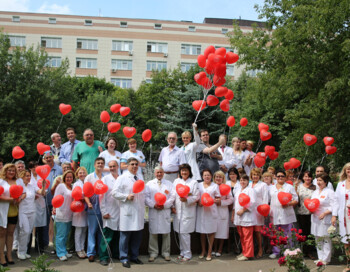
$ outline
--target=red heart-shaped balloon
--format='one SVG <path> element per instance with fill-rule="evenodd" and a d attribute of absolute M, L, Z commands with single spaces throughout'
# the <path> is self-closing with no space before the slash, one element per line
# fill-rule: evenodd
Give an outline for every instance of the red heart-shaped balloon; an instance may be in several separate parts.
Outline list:
<path fill-rule="evenodd" d="M 219 86 L 221 86 L 225 84 L 226 82 L 226 81 L 225 77 L 219 77 L 218 75 L 214 75 L 213 80 L 213 84 L 218 87 Z"/>
<path fill-rule="evenodd" d="M 332 137 L 327 136 L 323 138 L 323 141 L 326 146 L 331 146 L 333 143 L 334 142 L 334 138 Z"/>
<path fill-rule="evenodd" d="M 293 169 L 292 168 L 292 166 L 290 162 L 288 161 L 289 162 L 285 162 L 284 165 L 285 170 Z"/>
<path fill-rule="evenodd" d="M 219 103 L 219 99 L 215 96 L 211 95 L 208 95 L 206 101 L 209 107 L 210 106 L 215 106 Z"/>
<path fill-rule="evenodd" d="M 254 159 L 254 164 L 259 168 L 265 165 L 266 161 L 266 159 L 260 156 L 255 156 Z"/>
<path fill-rule="evenodd" d="M 244 117 L 245 118 L 241 118 L 240 123 L 241 126 L 243 127 L 247 126 L 248 123 L 248 119 Z"/>
<path fill-rule="evenodd" d="M 4 193 L 4 189 L 1 185 L 0 188 L 0 196 Z"/>
<path fill-rule="evenodd" d="M 275 148 L 276 147 L 272 146 L 267 145 L 267 147 L 266 145 L 264 149 L 266 154 L 266 155 L 270 157 L 271 160 L 271 156 L 273 156 L 274 151 L 275 153 Z"/>
<path fill-rule="evenodd" d="M 232 64 L 238 61 L 239 60 L 239 56 L 236 54 L 232 52 L 227 52 L 226 55 L 226 60 L 228 64 Z"/>
<path fill-rule="evenodd" d="M 267 217 L 269 214 L 270 210 L 270 206 L 267 204 L 261 204 L 263 205 L 259 205 L 257 208 L 258 213 L 265 217 Z"/>
<path fill-rule="evenodd" d="M 125 117 L 126 116 L 130 113 L 130 108 L 128 107 L 122 107 L 121 106 L 120 111 L 121 116 Z"/>
<path fill-rule="evenodd" d="M 154 196 L 154 197 L 156 204 L 161 206 L 165 204 L 166 200 L 166 195 L 163 194 L 159 192 L 157 192 Z"/>
<path fill-rule="evenodd" d="M 260 132 L 263 130 L 269 131 L 267 130 L 269 130 L 269 126 L 263 123 L 259 123 L 258 128 Z"/>
<path fill-rule="evenodd" d="M 51 169 L 52 168 L 48 165 L 44 165 L 40 166 L 37 166 L 35 169 L 36 173 L 43 179 L 45 179 L 49 176 Z"/>
<path fill-rule="evenodd" d="M 120 111 L 121 107 L 121 105 L 119 104 L 113 104 L 110 108 L 111 112 L 116 113 L 118 113 Z"/>
<path fill-rule="evenodd" d="M 176 191 L 179 196 L 183 198 L 188 196 L 188 195 L 190 191 L 190 187 L 186 185 L 181 184 L 177 184 L 176 187 Z"/>
<path fill-rule="evenodd" d="M 275 152 L 272 152 L 274 153 L 270 155 L 269 158 L 272 160 L 274 160 L 278 158 L 279 154 L 276 150 Z"/>
<path fill-rule="evenodd" d="M 76 186 L 72 191 L 72 198 L 77 201 L 82 199 L 83 197 L 83 191 L 81 187 L 80 186 Z"/>
<path fill-rule="evenodd" d="M 62 115 L 66 115 L 67 114 L 71 111 L 72 107 L 71 105 L 62 103 L 59 105 L 59 109 Z"/>
<path fill-rule="evenodd" d="M 221 184 L 219 187 L 220 193 L 223 197 L 224 196 L 228 195 L 231 191 L 231 187 L 229 185 L 225 184 Z"/>
<path fill-rule="evenodd" d="M 37 145 L 37 150 L 40 155 L 43 155 L 45 151 L 49 151 L 50 150 L 50 146 L 48 145 L 43 144 L 45 143 L 39 142 Z"/>
<path fill-rule="evenodd" d="M 202 197 L 201 198 L 201 204 L 204 206 L 208 207 L 213 205 L 214 203 L 214 201 L 212 197 L 207 193 L 203 193 Z"/>
<path fill-rule="evenodd" d="M 215 90 L 215 96 L 220 97 L 222 97 L 226 95 L 228 91 L 228 88 L 226 87 L 217 87 Z"/>
<path fill-rule="evenodd" d="M 105 123 L 109 122 L 110 118 L 110 116 L 108 112 L 106 111 L 102 111 L 100 115 L 100 120 L 104 123 Z"/>
<path fill-rule="evenodd" d="M 70 206 L 71 211 L 76 212 L 80 212 L 84 211 L 85 207 L 84 203 L 82 201 L 78 200 L 74 200 L 74 202 L 73 200 Z"/>
<path fill-rule="evenodd" d="M 94 183 L 94 192 L 96 195 L 100 195 L 104 194 L 108 191 L 108 187 L 107 185 L 102 182 L 104 181 L 98 180 Z"/>
<path fill-rule="evenodd" d="M 133 193 L 139 193 L 143 191 L 145 186 L 145 184 L 143 180 L 138 180 L 134 182 L 133 187 Z"/>
<path fill-rule="evenodd" d="M 233 127 L 235 124 L 235 120 L 234 116 L 229 116 L 227 120 L 227 124 L 229 127 Z"/>
<path fill-rule="evenodd" d="M 232 90 L 228 89 L 228 90 L 225 96 L 226 99 L 231 100 L 234 98 L 234 94 Z"/>
<path fill-rule="evenodd" d="M 260 133 L 260 137 L 262 141 L 266 141 L 270 139 L 272 136 L 273 135 L 269 132 L 265 130 L 261 130 Z"/>
<path fill-rule="evenodd" d="M 45 180 L 45 190 L 47 190 L 48 189 L 50 185 L 50 181 L 49 180 Z M 39 179 L 41 180 L 38 180 L 37 185 L 40 189 L 42 189 L 42 185 L 43 179 Z"/>
<path fill-rule="evenodd" d="M 12 157 L 15 159 L 19 159 L 23 157 L 24 157 L 25 153 L 20 146 L 15 146 L 12 151 Z"/>
<path fill-rule="evenodd" d="M 337 150 L 337 147 L 333 146 L 326 146 L 325 150 L 328 155 L 334 154 Z"/>
<path fill-rule="evenodd" d="M 9 191 L 11 197 L 15 199 L 19 198 L 22 195 L 23 191 L 23 187 L 19 185 L 14 184 L 10 186 Z"/>
<path fill-rule="evenodd" d="M 195 101 L 194 100 L 192 104 L 193 108 L 197 111 L 202 110 L 206 107 L 206 102 L 202 100 L 196 100 Z"/>
<path fill-rule="evenodd" d="M 227 48 L 221 47 L 215 50 L 215 54 L 220 55 L 223 57 L 226 55 L 226 49 Z"/>
<path fill-rule="evenodd" d="M 224 112 L 228 112 L 230 108 L 229 100 L 228 99 L 224 99 L 220 104 L 220 107 Z"/>
<path fill-rule="evenodd" d="M 278 196 L 278 199 L 281 204 L 281 205 L 285 205 L 289 203 L 292 199 L 292 194 L 284 192 L 279 192 L 277 196 Z"/>
<path fill-rule="evenodd" d="M 291 166 L 293 169 L 298 168 L 301 164 L 301 163 L 298 159 L 294 158 L 291 158 L 289 162 L 290 162 Z"/>
<path fill-rule="evenodd" d="M 135 135 L 136 131 L 136 128 L 132 127 L 124 127 L 123 130 L 124 135 L 128 138 L 130 138 Z"/>
<path fill-rule="evenodd" d="M 152 137 L 152 131 L 149 129 L 147 129 L 143 131 L 142 136 L 143 141 L 146 142 L 150 141 L 150 140 Z"/>
<path fill-rule="evenodd" d="M 108 122 L 107 128 L 110 133 L 115 133 L 120 129 L 121 125 L 120 123 L 116 122 L 110 122 L 109 124 Z"/>
<path fill-rule="evenodd" d="M 92 184 L 93 183 L 87 182 L 85 182 L 83 186 L 83 192 L 85 197 L 92 197 L 94 194 L 94 188 Z"/>
<path fill-rule="evenodd" d="M 304 141 L 307 146 L 310 146 L 316 143 L 317 141 L 317 137 L 313 135 L 309 134 L 305 134 L 303 138 Z"/>
<path fill-rule="evenodd" d="M 58 208 L 62 206 L 64 202 L 64 197 L 62 195 L 59 195 L 55 196 L 52 200 L 52 205 L 54 208 Z"/>
<path fill-rule="evenodd" d="M 240 206 L 244 207 L 245 206 L 248 204 L 249 204 L 250 200 L 250 197 L 244 193 L 242 193 L 239 195 L 239 199 L 238 199 Z"/>
<path fill-rule="evenodd" d="M 226 64 L 221 64 L 223 63 L 219 64 L 215 67 L 215 69 L 214 73 L 220 77 L 225 77 L 226 75 Z"/>
<path fill-rule="evenodd" d="M 319 199 L 305 199 L 304 202 L 305 207 L 312 213 L 316 211 L 320 205 L 320 203 Z"/>
<path fill-rule="evenodd" d="M 199 55 L 197 58 L 197 62 L 199 67 L 204 68 L 206 64 L 206 57 L 203 55 Z"/>

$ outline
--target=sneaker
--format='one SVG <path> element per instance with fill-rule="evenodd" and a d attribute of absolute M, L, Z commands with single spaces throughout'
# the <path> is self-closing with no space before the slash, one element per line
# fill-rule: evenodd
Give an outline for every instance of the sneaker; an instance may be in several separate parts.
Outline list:
<path fill-rule="evenodd" d="M 26 259 L 26 255 L 18 252 L 17 255 L 18 259 L 23 260 L 24 260 Z"/>
<path fill-rule="evenodd" d="M 66 256 L 63 256 L 59 257 L 60 261 L 67 261 L 68 260 Z"/>
<path fill-rule="evenodd" d="M 165 261 L 170 261 L 171 260 L 170 256 L 166 256 L 164 257 Z"/>
<path fill-rule="evenodd" d="M 191 259 L 184 257 L 183 257 L 181 261 L 182 262 L 189 262 Z"/>
<path fill-rule="evenodd" d="M 272 259 L 276 259 L 277 257 L 277 255 L 273 253 L 269 255 L 269 258 Z"/>
<path fill-rule="evenodd" d="M 221 253 L 217 252 L 216 252 L 215 256 L 217 257 L 221 257 Z"/>
<path fill-rule="evenodd" d="M 148 262 L 154 262 L 155 261 L 155 257 L 151 256 L 150 256 L 148 260 Z"/>
<path fill-rule="evenodd" d="M 240 254 L 236 257 L 239 258 L 243 256 L 243 254 Z"/>
<path fill-rule="evenodd" d="M 86 258 L 85 253 L 84 255 L 83 251 L 78 251 L 77 254 L 80 259 L 82 259 Z"/>
<path fill-rule="evenodd" d="M 73 255 L 69 253 L 68 252 L 65 256 L 68 258 L 71 258 Z"/>
<path fill-rule="evenodd" d="M 27 254 L 25 254 L 25 256 L 27 259 L 31 258 L 31 255 Z"/>
<path fill-rule="evenodd" d="M 236 259 L 239 261 L 246 261 L 249 259 L 247 257 L 243 255 L 244 256 L 242 256 Z"/>
<path fill-rule="evenodd" d="M 216 252 L 212 251 L 211 255 L 214 256 L 216 256 Z"/>

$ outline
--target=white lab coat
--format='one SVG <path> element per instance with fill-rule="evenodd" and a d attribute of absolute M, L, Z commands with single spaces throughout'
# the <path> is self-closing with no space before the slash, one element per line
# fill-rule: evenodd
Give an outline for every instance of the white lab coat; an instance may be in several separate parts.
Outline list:
<path fill-rule="evenodd" d="M 174 187 L 176 191 L 176 184 L 181 184 L 186 185 L 190 187 L 190 192 L 187 198 L 187 202 L 181 202 L 179 195 L 175 192 L 175 204 L 176 212 L 173 225 L 175 231 L 179 233 L 191 233 L 195 231 L 196 217 L 196 210 L 197 202 L 200 198 L 199 195 L 198 182 L 192 178 L 188 178 L 186 181 L 180 178 L 176 178 L 174 182 Z"/>
<path fill-rule="evenodd" d="M 257 202 L 256 205 L 257 208 L 260 205 L 264 204 L 268 204 L 269 195 L 268 192 L 268 188 L 267 184 L 259 180 L 256 185 L 255 184 L 253 188 L 253 183 L 249 183 L 249 187 L 255 190 Z M 265 217 L 259 214 L 256 208 L 255 210 L 255 215 L 257 219 L 257 226 L 262 226 L 264 225 Z"/>
<path fill-rule="evenodd" d="M 115 150 L 114 149 L 115 154 L 114 156 L 109 153 L 107 149 L 99 154 L 99 157 L 101 157 L 105 159 L 105 168 L 109 168 L 108 163 L 113 160 L 117 161 L 119 167 L 118 168 L 118 175 L 121 175 L 120 160 L 122 156 L 122 155 L 119 151 Z M 109 173 L 111 172 L 107 171 L 102 172 L 106 175 L 111 174 Z"/>
<path fill-rule="evenodd" d="M 72 221 L 72 226 L 79 227 L 87 227 L 87 214 L 86 210 L 81 211 L 83 212 L 73 212 Z M 78 179 L 73 185 L 72 190 L 73 192 L 74 188 L 79 187 L 83 189 L 84 181 Z M 84 194 L 83 197 L 84 199 Z"/>
<path fill-rule="evenodd" d="M 344 217 L 348 215 L 345 214 L 346 204 L 346 196 L 345 198 L 346 192 L 346 180 L 345 180 L 338 183 L 335 194 L 335 204 L 332 211 L 333 216 L 338 216 L 339 224 L 339 233 L 343 238 L 342 237 L 342 242 L 347 244 L 350 243 L 346 240 L 349 238 L 345 235 L 349 234 L 348 235 L 350 234 L 349 232 L 348 234 L 345 226 Z"/>
<path fill-rule="evenodd" d="M 172 182 L 164 179 L 161 180 L 161 185 L 159 186 L 157 179 L 153 179 L 146 184 L 145 192 L 146 196 L 146 204 L 149 208 L 149 232 L 152 234 L 165 234 L 170 233 L 171 229 L 171 207 L 173 206 L 175 198 L 175 193 L 174 187 Z M 164 194 L 166 197 L 166 201 L 164 205 L 164 210 L 159 210 L 153 209 L 156 203 L 154 197 L 157 192 Z"/>
<path fill-rule="evenodd" d="M 35 201 L 35 205 L 36 213 L 35 218 L 34 227 L 42 227 L 47 225 L 47 217 L 46 208 L 45 197 L 42 195 L 37 193 L 36 196 L 38 197 Z M 30 184 L 37 188 L 36 192 L 38 189 L 39 191 L 39 187 L 37 186 L 37 182 L 41 179 L 38 174 L 36 178 L 35 178 L 33 174 L 31 174 L 31 179 L 29 184 Z M 47 189 L 46 192 L 48 191 Z"/>
<path fill-rule="evenodd" d="M 233 149 L 231 158 L 227 163 L 232 167 L 239 168 L 243 168 L 244 164 L 244 160 L 245 156 L 243 155 L 245 155 L 243 151 L 240 153 L 235 154 Z"/>
<path fill-rule="evenodd" d="M 254 190 L 248 186 L 242 190 L 242 188 L 238 191 L 234 197 L 234 206 L 233 208 L 235 213 L 234 218 L 234 224 L 237 226 L 241 226 L 245 227 L 250 226 L 255 226 L 257 222 L 257 219 L 254 211 L 256 210 L 256 194 Z M 242 192 L 250 197 L 250 201 L 245 207 L 245 208 L 249 209 L 240 216 L 236 213 L 243 208 L 239 203 L 239 196 Z"/>
<path fill-rule="evenodd" d="M 115 231 L 119 230 L 120 211 L 120 207 L 119 200 L 118 200 L 112 196 L 112 191 L 117 181 L 118 180 L 114 178 L 112 174 L 109 174 L 102 178 L 103 183 L 107 185 L 108 187 L 108 191 L 103 195 L 99 198 L 100 204 L 100 209 L 102 217 L 103 223 L 103 228 L 107 227 Z M 103 216 L 107 214 L 111 215 L 109 219 L 104 219 Z"/>
<path fill-rule="evenodd" d="M 26 197 L 20 202 L 19 207 L 19 224 L 20 232 L 31 233 L 32 230 L 34 226 L 35 212 L 36 214 L 35 198 L 36 192 L 40 189 L 36 186 L 31 185 L 30 183 L 26 185 L 23 184 L 23 191 L 26 195 Z"/>
<path fill-rule="evenodd" d="M 132 153 L 129 149 L 128 151 L 124 152 L 121 157 L 121 162 L 125 162 L 126 163 L 128 159 L 133 157 L 139 161 L 139 163 L 141 163 L 145 162 L 145 156 L 142 151 L 136 150 L 136 153 Z M 139 166 L 138 169 L 137 176 L 140 178 L 138 179 L 144 180 L 143 173 L 143 168 Z M 123 174 L 128 172 L 128 170 L 126 169 L 122 171 Z"/>
<path fill-rule="evenodd" d="M 208 207 L 204 206 L 198 206 L 197 208 L 196 223 L 196 232 L 201 233 L 207 233 L 205 234 L 215 233 L 217 230 L 218 214 L 217 207 L 214 203 L 213 205 Z M 202 182 L 198 184 L 198 188 L 200 193 L 200 200 L 201 202 L 201 198 L 204 193 L 208 193 L 213 199 L 220 197 L 220 194 L 218 185 L 213 182 L 211 183 L 209 187 L 205 188 L 204 186 L 204 182 Z"/>
<path fill-rule="evenodd" d="M 120 231 L 138 231 L 144 229 L 145 200 L 145 195 L 144 191 L 134 194 L 134 199 L 131 201 L 127 199 L 128 195 L 133 193 L 133 185 L 135 181 L 133 174 L 128 171 L 122 175 L 118 177 L 112 191 L 112 196 L 120 201 Z M 140 178 L 137 174 L 138 179 Z"/>
<path fill-rule="evenodd" d="M 191 166 L 191 170 L 193 175 L 193 179 L 200 180 L 202 179 L 200 174 L 199 167 L 198 167 L 196 155 L 198 147 L 199 146 L 201 142 L 198 134 L 196 130 L 194 128 L 193 133 L 195 142 L 190 143 L 186 146 L 182 146 L 182 148 L 184 152 L 187 163 Z"/>
<path fill-rule="evenodd" d="M 64 202 L 61 207 L 57 208 L 56 209 L 56 214 L 55 221 L 58 222 L 71 222 L 72 220 L 73 213 L 70 208 L 72 201 L 73 200 L 71 195 L 72 191 L 73 190 L 69 190 L 66 186 L 65 183 L 61 183 L 56 187 L 55 194 L 54 196 L 61 195 L 64 197 Z"/>
<path fill-rule="evenodd" d="M 234 198 L 234 197 L 237 193 L 238 192 L 240 191 L 241 187 L 240 183 L 238 180 L 234 186 L 233 188 L 230 179 L 228 182 L 227 180 L 227 184 L 231 187 L 231 193 L 230 193 L 232 197 L 233 200 Z M 232 223 L 231 218 L 232 214 L 232 210 L 230 210 L 229 213 L 229 226 L 230 228 L 235 227 L 234 223 Z M 234 203 L 234 200 L 233 201 Z"/>
<path fill-rule="evenodd" d="M 9 202 L 7 201 L 0 201 L 0 227 L 7 228 L 7 218 L 9 206 Z M 4 189 L 2 196 L 9 197 L 10 197 L 9 189 L 10 187 L 7 181 L 0 179 L 0 187 L 1 185 Z"/>
<path fill-rule="evenodd" d="M 233 197 L 231 193 L 231 191 L 228 195 L 224 196 L 221 195 L 221 205 L 217 207 L 218 214 L 217 227 L 217 231 L 215 235 L 215 238 L 220 239 L 228 239 L 229 235 L 229 223 L 230 219 L 228 206 L 232 204 L 233 202 Z M 231 182 L 229 181 L 225 183 L 230 186 Z"/>
<path fill-rule="evenodd" d="M 332 182 L 328 182 L 327 187 L 329 189 L 333 191 L 334 191 L 334 188 Z M 316 187 L 316 189 L 319 189 L 319 186 L 317 184 L 317 178 L 313 179 L 313 185 L 317 186 Z"/>
<path fill-rule="evenodd" d="M 290 206 L 283 208 L 279 200 L 278 199 L 278 193 L 281 192 L 291 193 L 292 195 L 292 200 L 298 201 L 298 197 L 293 186 L 289 184 L 285 183 L 284 184 L 279 191 L 276 186 L 277 185 L 270 186 L 270 197 L 271 195 L 270 212 L 271 222 L 275 225 L 282 225 L 289 224 L 295 222 L 296 222 L 296 218 L 295 214 L 294 207 Z"/>
<path fill-rule="evenodd" d="M 311 234 L 322 237 L 323 236 L 329 236 L 328 232 L 327 231 L 331 224 L 332 213 L 331 213 L 327 215 L 321 220 L 318 218 L 320 214 L 328 210 L 328 211 L 332 212 L 333 208 L 335 204 L 335 192 L 330 189 L 326 187 L 327 188 L 324 188 L 320 194 L 320 189 L 316 189 L 313 193 L 311 199 L 317 199 L 320 201 L 320 205 L 318 209 L 313 213 L 312 212 L 311 221 Z"/>

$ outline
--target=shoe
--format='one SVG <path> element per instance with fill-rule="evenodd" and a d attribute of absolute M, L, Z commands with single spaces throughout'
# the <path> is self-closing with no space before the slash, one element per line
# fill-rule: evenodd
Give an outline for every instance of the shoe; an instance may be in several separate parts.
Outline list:
<path fill-rule="evenodd" d="M 5 263 L 0 263 L 0 266 L 5 267 L 9 266 L 8 265 L 6 261 Z"/>
<path fill-rule="evenodd" d="M 83 250 L 81 251 L 84 256 L 84 258 L 87 258 L 87 255 L 85 251 Z"/>
<path fill-rule="evenodd" d="M 276 254 L 273 253 L 269 255 L 269 258 L 272 259 L 276 259 L 277 258 Z"/>
<path fill-rule="evenodd" d="M 205 257 L 203 255 L 199 255 L 199 259 L 203 259 Z"/>
<path fill-rule="evenodd" d="M 122 266 L 126 268 L 130 268 L 130 263 L 127 261 L 123 262 L 122 261 Z"/>
<path fill-rule="evenodd" d="M 9 261 L 7 255 L 5 255 L 5 257 L 7 264 L 12 265 L 16 264 L 15 263 L 14 261 Z"/>
<path fill-rule="evenodd" d="M 166 256 L 164 257 L 165 261 L 171 261 L 171 260 L 170 256 Z"/>
<path fill-rule="evenodd" d="M 130 260 L 131 262 L 136 264 L 143 265 L 143 262 L 139 259 L 138 258 L 135 260 Z"/>
<path fill-rule="evenodd" d="M 92 255 L 88 257 L 89 262 L 94 262 L 95 260 L 95 256 Z"/>
<path fill-rule="evenodd" d="M 73 255 L 69 253 L 67 253 L 66 256 L 67 258 L 71 258 Z"/>
<path fill-rule="evenodd" d="M 67 261 L 68 260 L 66 256 L 65 255 L 58 258 L 60 259 L 58 260 L 63 261 Z"/>
<path fill-rule="evenodd" d="M 217 253 L 213 251 L 211 254 L 213 256 L 217 255 L 215 254 Z"/>
<path fill-rule="evenodd" d="M 221 257 L 221 253 L 220 252 L 216 252 L 215 256 L 217 257 Z"/>
<path fill-rule="evenodd" d="M 17 255 L 18 259 L 23 260 L 27 259 L 26 258 L 25 254 L 24 254 L 17 252 Z"/>
<path fill-rule="evenodd" d="M 243 255 L 244 256 L 242 256 L 236 259 L 239 261 L 246 261 L 249 259 L 247 257 Z"/>
<path fill-rule="evenodd" d="M 106 260 L 100 260 L 100 264 L 104 266 L 107 266 L 108 265 L 108 261 Z"/>
<path fill-rule="evenodd" d="M 179 255 L 177 258 L 177 260 L 181 261 L 183 258 L 183 256 Z"/>
<path fill-rule="evenodd" d="M 206 261 L 211 261 L 212 259 L 212 258 L 208 256 L 207 258 L 206 256 Z"/>
<path fill-rule="evenodd" d="M 82 252 L 84 251 L 79 251 L 77 252 L 76 252 L 79 258 L 81 259 L 85 259 L 86 257 L 86 255 Z"/>
<path fill-rule="evenodd" d="M 52 250 L 50 253 L 50 254 L 55 255 L 56 255 L 56 250 Z"/>
<path fill-rule="evenodd" d="M 243 254 L 240 254 L 236 257 L 239 258 L 243 256 Z"/>
<path fill-rule="evenodd" d="M 27 259 L 31 258 L 31 255 L 27 254 L 25 254 L 25 255 Z"/>
<path fill-rule="evenodd" d="M 150 256 L 148 260 L 148 262 L 154 262 L 155 261 L 155 257 L 151 256 Z"/>
<path fill-rule="evenodd" d="M 184 257 L 181 259 L 181 262 L 189 262 L 191 259 Z"/>

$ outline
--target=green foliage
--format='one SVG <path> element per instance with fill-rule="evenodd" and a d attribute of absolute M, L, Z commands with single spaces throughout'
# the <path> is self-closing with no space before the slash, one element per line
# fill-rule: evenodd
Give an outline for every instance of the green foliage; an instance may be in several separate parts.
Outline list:
<path fill-rule="evenodd" d="M 265 71 L 256 78 L 250 78 L 244 75 L 236 82 L 235 93 L 240 105 L 234 106 L 236 115 L 248 118 L 249 122 L 248 127 L 242 129 L 242 135 L 250 139 L 258 140 L 257 123 L 262 122 L 269 124 L 273 137 L 266 144 L 275 145 L 280 153 L 280 158 L 271 164 L 280 166 L 292 156 L 302 160 L 306 152 L 306 146 L 302 139 L 304 134 L 309 133 L 318 136 L 318 142 L 309 148 L 304 168 L 313 168 L 319 163 L 325 153 L 322 139 L 326 136 L 333 136 L 338 150 L 334 155 L 325 157 L 324 161 L 333 171 L 338 171 L 348 160 L 350 124 L 349 118 L 350 110 L 350 81 L 348 76 L 350 71 L 350 33 L 349 29 L 350 13 L 348 0 L 316 0 L 311 2 L 303 0 L 284 1 L 280 0 L 266 0 L 264 6 L 257 8 L 262 18 L 266 19 L 267 24 L 265 29 L 255 27 L 251 33 L 243 33 L 238 26 L 234 26 L 234 32 L 230 37 L 231 45 L 237 49 L 240 56 L 239 63 L 247 65 L 247 69 L 261 69 Z"/>
<path fill-rule="evenodd" d="M 0 267 L 0 272 L 5 272 L 10 270 L 10 268 L 2 266 L 1 264 Z"/>
<path fill-rule="evenodd" d="M 60 271 L 52 268 L 49 268 L 51 264 L 55 262 L 54 260 L 47 260 L 48 258 L 48 256 L 44 254 L 42 255 L 33 260 L 30 260 L 33 265 L 33 267 L 29 269 L 23 270 L 26 272 L 58 272 Z"/>

